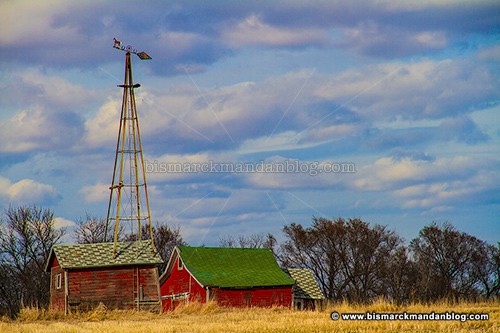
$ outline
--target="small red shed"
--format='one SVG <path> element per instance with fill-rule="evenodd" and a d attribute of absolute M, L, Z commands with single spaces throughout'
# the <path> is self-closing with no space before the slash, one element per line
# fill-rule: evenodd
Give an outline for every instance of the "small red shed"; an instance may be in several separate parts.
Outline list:
<path fill-rule="evenodd" d="M 276 305 L 288 307 L 292 307 L 292 289 L 294 282 L 278 265 L 271 250 L 267 249 L 252 249 L 178 246 L 173 251 L 166 269 L 160 278 L 160 286 L 164 310 L 171 310 L 181 303 L 196 301 L 204 303 L 214 299 L 219 305 L 238 307 L 253 306 L 268 307 Z"/>
<path fill-rule="evenodd" d="M 51 273 L 50 298 L 50 309 L 68 312 L 74 309 L 88 310 L 102 303 L 110 308 L 161 310 L 161 305 L 157 265 L 163 263 L 159 254 L 153 250 L 150 240 L 132 242 L 118 243 L 116 258 L 114 255 L 114 243 L 79 244 L 75 245 L 59 245 L 53 247 L 46 265 L 46 271 Z"/>

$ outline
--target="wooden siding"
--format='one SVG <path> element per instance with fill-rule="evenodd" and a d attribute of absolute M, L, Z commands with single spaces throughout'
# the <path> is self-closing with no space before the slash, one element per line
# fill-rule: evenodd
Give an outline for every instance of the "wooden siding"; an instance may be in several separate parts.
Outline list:
<path fill-rule="evenodd" d="M 256 306 L 263 307 L 280 306 L 291 307 L 292 303 L 292 286 L 285 286 L 281 287 L 260 287 L 240 289 L 209 287 L 209 298 L 217 301 L 220 306 L 237 307 Z M 172 310 L 181 304 L 196 301 L 203 303 L 207 301 L 207 294 L 206 289 L 201 286 L 185 267 L 179 268 L 179 257 L 176 257 L 170 274 L 160 287 L 162 298 L 162 306 L 165 311 Z"/>
<path fill-rule="evenodd" d="M 249 306 L 266 307 L 276 306 L 291 307 L 292 303 L 292 286 L 285 286 L 283 287 L 258 287 L 246 289 L 213 288 L 210 292 L 213 299 L 217 301 L 220 305 L 234 307 L 245 307 Z"/>
<path fill-rule="evenodd" d="M 314 310 L 321 305 L 321 300 L 308 299 L 302 298 L 294 298 L 294 308 L 298 310 Z"/>
<path fill-rule="evenodd" d="M 52 265 L 51 270 L 51 308 L 55 310 L 65 310 L 64 286 L 67 285 L 67 311 L 76 310 L 88 310 L 93 308 L 102 303 L 109 308 L 128 309 L 136 309 L 139 301 L 140 309 L 159 309 L 160 299 L 158 284 L 158 275 L 156 266 L 120 266 L 100 268 L 69 270 L 67 272 L 67 281 L 63 281 L 62 289 L 55 289 L 58 272 L 62 271 L 59 266 L 53 264 L 57 262 L 57 258 Z"/>
<path fill-rule="evenodd" d="M 51 292 L 50 305 L 51 309 L 58 311 L 65 311 L 65 282 L 66 284 L 65 277 L 65 272 L 60 266 L 56 258 L 54 258 L 51 269 L 51 277 L 50 294 Z M 57 283 L 57 278 L 58 274 L 61 274 L 61 281 L 60 288 L 58 288 Z"/>
<path fill-rule="evenodd" d="M 182 269 L 179 269 L 179 257 L 177 257 L 173 266 L 171 274 L 169 277 L 160 287 L 162 298 L 162 305 L 164 310 L 172 310 L 180 304 L 194 301 L 205 303 L 206 301 L 206 291 L 192 276 L 187 269 L 183 265 Z"/>

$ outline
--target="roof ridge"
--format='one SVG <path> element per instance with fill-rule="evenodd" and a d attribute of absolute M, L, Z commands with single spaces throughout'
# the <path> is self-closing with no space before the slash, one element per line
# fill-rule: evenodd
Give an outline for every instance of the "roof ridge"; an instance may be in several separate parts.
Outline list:
<path fill-rule="evenodd" d="M 109 242 L 90 243 L 86 243 L 66 244 L 59 244 L 52 246 L 54 247 L 73 246 L 94 246 L 106 244 L 114 244 L 113 240 Z M 145 242 L 151 243 L 151 240 L 147 239 L 149 240 L 139 240 L 133 241 L 117 242 L 117 244 L 121 244 L 140 243 L 147 243 Z"/>
<path fill-rule="evenodd" d="M 81 268 L 100 267 L 135 265 L 154 265 L 164 263 L 156 249 L 152 250 L 150 246 L 151 240 L 139 240 L 141 241 L 120 242 L 118 243 L 116 255 L 114 255 L 114 242 L 62 245 L 54 246 L 47 262 L 46 270 L 53 257 L 56 257 L 61 267 L 71 269 Z"/>

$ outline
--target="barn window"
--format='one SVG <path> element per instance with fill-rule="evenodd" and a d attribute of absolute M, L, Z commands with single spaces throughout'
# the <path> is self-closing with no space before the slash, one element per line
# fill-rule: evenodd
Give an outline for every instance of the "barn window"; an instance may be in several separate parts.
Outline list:
<path fill-rule="evenodd" d="M 178 258 L 178 270 L 182 270 L 183 268 L 183 264 L 181 258 Z"/>
<path fill-rule="evenodd" d="M 56 276 L 56 289 L 61 289 L 62 285 L 62 274 L 60 273 L 59 272 Z"/>

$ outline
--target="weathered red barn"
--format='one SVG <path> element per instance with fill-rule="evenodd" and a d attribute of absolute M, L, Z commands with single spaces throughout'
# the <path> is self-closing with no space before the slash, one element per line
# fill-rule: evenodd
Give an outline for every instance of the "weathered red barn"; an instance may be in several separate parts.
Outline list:
<path fill-rule="evenodd" d="M 275 305 L 288 307 L 292 307 L 292 289 L 294 282 L 278 265 L 271 250 L 267 249 L 251 249 L 177 246 L 174 250 L 170 258 L 167 268 L 160 278 L 160 286 L 164 310 L 171 310 L 181 303 L 196 301 L 204 303 L 213 300 L 223 306 L 243 307 L 250 306 L 270 307 Z"/>
<path fill-rule="evenodd" d="M 51 272 L 50 299 L 50 305 L 51 309 L 68 312 L 74 309 L 90 309 L 102 303 L 110 308 L 127 309 L 138 309 L 161 310 L 161 303 L 157 265 L 164 262 L 155 250 L 154 252 L 150 241 L 143 241 L 118 243 L 116 257 L 114 257 L 114 243 L 63 245 L 54 246 L 52 250 L 46 265 L 46 271 Z"/>

